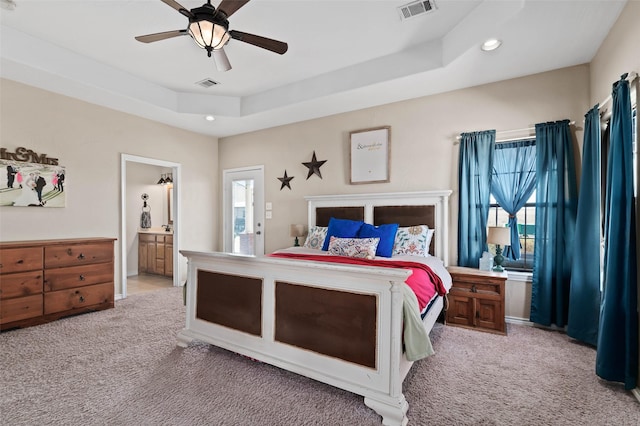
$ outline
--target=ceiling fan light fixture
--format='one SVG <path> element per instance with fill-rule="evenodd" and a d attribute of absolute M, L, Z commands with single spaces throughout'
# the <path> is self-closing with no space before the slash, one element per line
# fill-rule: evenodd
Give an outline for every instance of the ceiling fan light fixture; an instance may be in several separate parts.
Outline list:
<path fill-rule="evenodd" d="M 225 26 L 210 21 L 205 19 L 191 22 L 188 29 L 189 34 L 200 48 L 206 49 L 208 53 L 208 56 L 211 56 L 211 50 L 220 49 L 226 44 L 230 37 L 228 30 Z"/>

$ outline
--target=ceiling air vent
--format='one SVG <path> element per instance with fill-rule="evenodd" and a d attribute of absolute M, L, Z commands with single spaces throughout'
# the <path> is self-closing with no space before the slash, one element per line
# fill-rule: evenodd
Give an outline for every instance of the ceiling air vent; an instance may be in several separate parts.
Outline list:
<path fill-rule="evenodd" d="M 195 83 L 196 84 L 202 87 L 207 88 L 220 84 L 214 80 L 210 78 L 205 78 L 207 79 L 204 79 Z"/>
<path fill-rule="evenodd" d="M 436 8 L 434 1 L 433 0 L 421 1 L 415 1 L 400 7 L 398 9 L 401 19 L 404 20 L 420 15 L 430 12 L 434 11 Z"/>

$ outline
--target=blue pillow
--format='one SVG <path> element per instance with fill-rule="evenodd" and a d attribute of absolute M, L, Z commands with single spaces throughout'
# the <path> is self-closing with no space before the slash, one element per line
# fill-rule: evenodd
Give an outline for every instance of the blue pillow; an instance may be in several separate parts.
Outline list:
<path fill-rule="evenodd" d="M 356 221 L 345 219 L 338 219 L 331 217 L 329 221 L 327 233 L 322 249 L 322 250 L 327 251 L 328 249 L 330 238 L 332 236 L 340 238 L 353 238 L 357 237 L 360 228 L 364 222 L 362 221 Z"/>
<path fill-rule="evenodd" d="M 394 243 L 399 224 L 387 224 L 376 226 L 366 223 L 361 226 L 358 235 L 359 238 L 381 238 L 376 251 L 376 256 L 388 257 L 392 257 Z"/>

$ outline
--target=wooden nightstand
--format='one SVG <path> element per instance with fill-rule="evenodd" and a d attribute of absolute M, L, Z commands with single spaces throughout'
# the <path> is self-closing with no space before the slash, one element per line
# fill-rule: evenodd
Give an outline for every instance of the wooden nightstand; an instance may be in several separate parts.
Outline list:
<path fill-rule="evenodd" d="M 449 305 L 446 315 L 446 321 L 450 324 L 500 334 L 506 334 L 505 313 L 505 283 L 507 279 L 507 272 L 493 272 L 464 267 L 453 266 L 447 268 L 452 277 L 453 284 L 448 297 Z"/>

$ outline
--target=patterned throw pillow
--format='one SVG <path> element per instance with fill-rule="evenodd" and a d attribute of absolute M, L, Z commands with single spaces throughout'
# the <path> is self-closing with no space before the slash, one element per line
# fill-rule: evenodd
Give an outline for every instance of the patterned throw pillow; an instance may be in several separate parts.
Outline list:
<path fill-rule="evenodd" d="M 429 248 L 434 232 L 434 230 L 429 229 L 427 225 L 417 225 L 419 226 L 405 227 L 398 228 L 395 239 L 393 250 L 393 255 L 408 255 L 421 256 L 425 257 L 429 256 Z"/>
<path fill-rule="evenodd" d="M 325 240 L 327 233 L 328 227 L 312 226 L 309 230 L 308 235 L 302 247 L 321 250 Z"/>
<path fill-rule="evenodd" d="M 331 235 L 327 253 L 335 255 L 352 257 L 357 258 L 374 259 L 376 251 L 380 238 L 340 238 L 332 236 Z"/>

